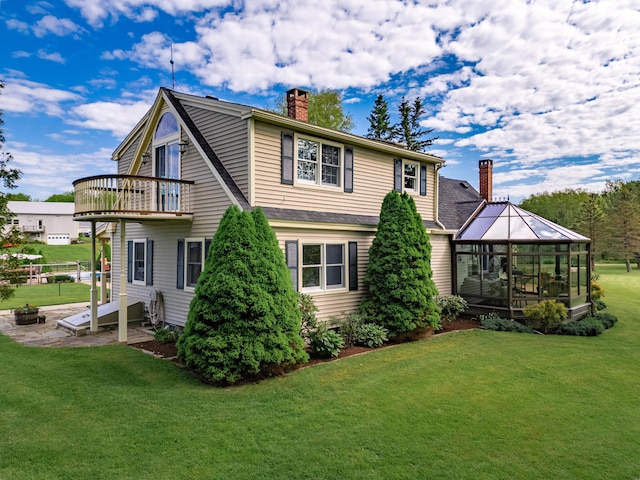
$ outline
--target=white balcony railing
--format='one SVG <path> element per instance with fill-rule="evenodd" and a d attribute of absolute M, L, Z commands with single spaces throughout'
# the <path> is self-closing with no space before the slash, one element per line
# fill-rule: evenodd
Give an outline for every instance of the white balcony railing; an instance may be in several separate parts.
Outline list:
<path fill-rule="evenodd" d="M 78 218 L 95 219 L 131 218 L 162 219 L 183 217 L 190 219 L 192 215 L 190 201 L 193 181 L 124 175 L 102 175 L 79 179 L 74 182 L 75 198 L 75 211 L 74 216 Z"/>

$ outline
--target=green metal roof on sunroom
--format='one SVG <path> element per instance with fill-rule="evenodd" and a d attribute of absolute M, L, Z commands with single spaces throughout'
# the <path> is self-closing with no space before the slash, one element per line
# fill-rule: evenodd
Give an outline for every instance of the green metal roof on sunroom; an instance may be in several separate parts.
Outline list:
<path fill-rule="evenodd" d="M 487 203 L 461 230 L 455 241 L 473 242 L 500 241 L 511 242 L 516 241 L 589 242 L 590 239 L 559 225 L 507 202 Z"/>

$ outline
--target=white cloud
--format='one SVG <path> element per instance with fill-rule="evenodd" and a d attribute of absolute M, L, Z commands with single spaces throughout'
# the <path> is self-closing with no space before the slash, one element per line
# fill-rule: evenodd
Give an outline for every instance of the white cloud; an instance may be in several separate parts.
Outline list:
<path fill-rule="evenodd" d="M 65 62 L 64 58 L 62 56 L 59 52 L 48 53 L 40 48 L 37 53 L 38 57 L 42 59 L 59 63 L 64 64 Z"/>
<path fill-rule="evenodd" d="M 18 145 L 11 145 L 14 158 L 12 166 L 21 170 L 23 174 L 22 179 L 18 181 L 17 191 L 29 194 L 34 198 L 44 200 L 52 194 L 73 190 L 73 179 L 100 174 L 116 173 L 116 163 L 110 160 L 111 150 L 104 148 L 91 152 L 74 154 L 73 161 L 69 161 L 69 155 L 37 151 L 26 148 L 18 148 Z"/>
<path fill-rule="evenodd" d="M 65 111 L 64 103 L 79 101 L 82 97 L 72 92 L 53 88 L 47 85 L 30 81 L 17 76 L 13 76 L 5 79 L 5 86 L 2 97 L 2 106 L 4 111 L 19 113 L 33 113 L 42 112 L 52 116 L 62 116 Z"/>
<path fill-rule="evenodd" d="M 232 4 L 231 0 L 65 0 L 66 4 L 71 7 L 80 9 L 82 15 L 93 27 L 102 27 L 104 21 L 110 17 L 115 21 L 121 15 L 138 22 L 145 22 L 153 20 L 159 10 L 174 16 L 190 12 L 199 12 Z"/>
<path fill-rule="evenodd" d="M 73 117 L 68 119 L 67 123 L 80 127 L 111 132 L 116 138 L 123 138 L 130 132 L 140 119 L 144 116 L 151 106 L 153 98 L 149 99 L 133 101 L 123 99 L 116 102 L 95 102 L 76 106 L 70 112 Z"/>
<path fill-rule="evenodd" d="M 23 33 L 27 33 L 30 29 L 28 24 L 24 22 L 14 19 L 10 19 L 6 21 L 7 28 L 11 29 L 12 30 L 16 30 Z"/>
<path fill-rule="evenodd" d="M 84 29 L 69 19 L 67 18 L 60 19 L 51 15 L 46 15 L 35 24 L 32 29 L 35 36 L 40 38 L 50 34 L 58 36 L 66 36 L 72 34 L 84 33 Z"/>

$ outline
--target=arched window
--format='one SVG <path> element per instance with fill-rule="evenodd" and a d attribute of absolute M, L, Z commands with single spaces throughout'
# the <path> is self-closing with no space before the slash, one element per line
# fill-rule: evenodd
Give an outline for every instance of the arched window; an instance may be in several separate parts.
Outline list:
<path fill-rule="evenodd" d="M 156 129 L 154 138 L 158 139 L 178 132 L 178 125 L 176 120 L 174 116 L 169 112 L 165 112 L 162 116 L 160 120 Z"/>

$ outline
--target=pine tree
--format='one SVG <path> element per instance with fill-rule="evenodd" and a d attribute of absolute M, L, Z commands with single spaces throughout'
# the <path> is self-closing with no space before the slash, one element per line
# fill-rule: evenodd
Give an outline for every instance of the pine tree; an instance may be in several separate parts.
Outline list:
<path fill-rule="evenodd" d="M 439 310 L 432 298 L 438 293 L 431 278 L 430 257 L 431 249 L 427 233 L 423 225 L 412 198 L 408 195 L 393 191 L 386 195 L 382 205 L 377 232 L 369 251 L 369 265 L 363 281 L 369 292 L 361 304 L 361 311 L 368 321 L 388 328 L 390 337 L 425 326 L 437 327 L 439 319 Z"/>
<path fill-rule="evenodd" d="M 267 374 L 275 368 L 294 364 L 305 359 L 300 336 L 299 313 L 295 314 L 296 304 L 288 292 L 292 289 L 290 279 L 283 274 L 284 259 L 281 252 L 277 258 L 271 247 L 261 244 L 267 236 L 263 225 L 257 227 L 252 215 L 233 206 L 225 213 L 214 237 L 204 269 L 198 280 L 194 297 L 191 303 L 185 328 L 177 343 L 179 360 L 209 381 L 222 384 L 231 384 L 254 376 Z M 282 308 L 291 308 L 294 313 L 284 314 Z M 272 281 L 279 285 L 265 285 Z M 286 298 L 279 297 L 284 293 Z"/>
<path fill-rule="evenodd" d="M 369 138 L 391 141 L 395 135 L 394 128 L 391 123 L 387 101 L 384 98 L 382 94 L 378 94 L 371 112 L 367 119 L 370 125 L 366 136 Z"/>
<path fill-rule="evenodd" d="M 438 137 L 424 139 L 423 137 L 433 132 L 433 129 L 424 130 L 420 125 L 420 117 L 426 113 L 421 99 L 417 96 L 411 106 L 404 96 L 398 108 L 400 119 L 399 123 L 395 127 L 398 141 L 404 144 L 408 150 L 417 151 L 422 151 L 427 147 L 431 146 Z"/>
<path fill-rule="evenodd" d="M 602 207 L 602 203 L 599 194 L 591 193 L 586 199 L 580 207 L 577 223 L 577 230 L 584 235 L 591 239 L 591 269 L 595 271 L 595 259 L 600 247 L 601 240 L 603 236 L 602 233 L 605 221 L 605 216 Z"/>

